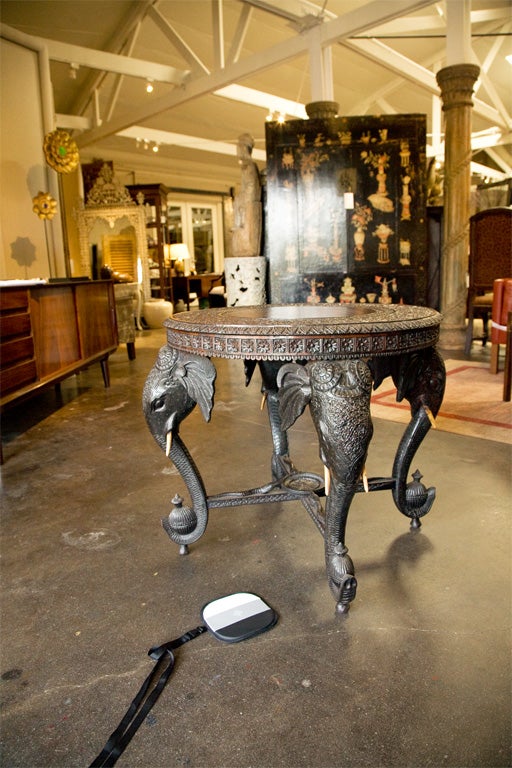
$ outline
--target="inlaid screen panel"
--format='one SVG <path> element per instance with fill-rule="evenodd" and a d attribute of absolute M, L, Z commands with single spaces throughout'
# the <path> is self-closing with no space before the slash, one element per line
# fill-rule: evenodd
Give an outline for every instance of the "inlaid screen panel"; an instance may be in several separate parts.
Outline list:
<path fill-rule="evenodd" d="M 382 117 L 342 117 L 288 121 L 283 124 L 268 123 L 266 129 L 267 160 L 266 225 L 266 252 L 269 262 L 269 294 L 271 302 L 346 303 L 365 302 L 426 304 L 427 274 L 426 172 L 425 163 L 426 119 L 424 115 L 399 115 Z"/>

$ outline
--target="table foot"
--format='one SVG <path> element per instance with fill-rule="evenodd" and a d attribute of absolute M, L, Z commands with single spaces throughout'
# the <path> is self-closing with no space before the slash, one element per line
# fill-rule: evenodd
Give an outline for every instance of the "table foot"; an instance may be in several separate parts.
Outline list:
<path fill-rule="evenodd" d="M 328 559 L 327 566 L 328 580 L 331 591 L 336 601 L 336 612 L 342 614 L 348 614 L 350 603 L 355 599 L 357 587 L 357 581 L 354 574 L 354 568 L 352 560 L 348 554 L 348 549 L 340 543 L 335 548 L 333 553 Z"/>

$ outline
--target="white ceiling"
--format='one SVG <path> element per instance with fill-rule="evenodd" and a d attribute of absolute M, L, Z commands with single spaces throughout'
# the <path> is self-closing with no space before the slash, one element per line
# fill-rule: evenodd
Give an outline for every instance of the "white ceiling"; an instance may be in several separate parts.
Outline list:
<path fill-rule="evenodd" d="M 483 173 L 494 178 L 512 176 L 511 66 L 504 57 L 512 54 L 512 5 L 510 0 L 472 0 L 469 33 L 461 35 L 465 0 L 316 0 L 164 0 L 0 0 L 2 36 L 42 45 L 48 50 L 57 126 L 73 131 L 84 162 L 95 157 L 114 161 L 117 174 L 127 183 L 161 182 L 175 188 L 227 191 L 240 181 L 236 155 L 237 136 L 248 131 L 255 139 L 254 156 L 261 168 L 265 165 L 265 119 L 270 109 L 286 112 L 288 117 L 304 115 L 304 104 L 325 98 L 338 101 L 340 115 L 424 113 L 428 116 L 429 144 L 439 151 L 442 118 L 435 73 L 446 65 L 468 60 L 481 66 L 481 77 L 474 99 L 472 130 L 476 138 L 495 146 L 474 152 L 473 159 L 484 166 Z M 153 79 L 154 93 L 146 93 L 146 78 Z M 153 141 L 159 143 L 159 152 L 152 152 Z"/>

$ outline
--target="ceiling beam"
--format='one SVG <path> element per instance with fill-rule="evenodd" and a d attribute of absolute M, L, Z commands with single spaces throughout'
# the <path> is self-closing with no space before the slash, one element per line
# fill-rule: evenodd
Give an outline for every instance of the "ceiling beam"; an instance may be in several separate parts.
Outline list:
<path fill-rule="evenodd" d="M 248 5 L 243 5 L 240 14 L 235 32 L 232 39 L 231 46 L 226 58 L 226 65 L 229 65 L 239 60 L 241 52 L 247 33 L 253 12 L 253 8 Z"/>
<path fill-rule="evenodd" d="M 417 63 L 403 56 L 379 40 L 352 40 L 343 40 L 342 45 L 356 51 L 365 57 L 376 62 L 394 72 L 420 86 L 433 94 L 439 94 L 439 87 L 434 73 Z M 500 127 L 509 130 L 509 125 L 505 117 L 495 108 L 473 96 L 474 112 Z"/>
<path fill-rule="evenodd" d="M 223 69 L 225 65 L 224 40 L 223 11 L 223 0 L 212 0 L 212 38 L 214 58 L 214 63 L 215 69 Z"/>
<path fill-rule="evenodd" d="M 311 44 L 310 34 L 303 33 L 250 56 L 208 76 L 201 76 L 187 81 L 179 88 L 140 108 L 100 126 L 76 138 L 78 145 L 84 147 L 104 137 L 118 132 L 136 123 L 142 123 L 156 115 L 233 83 L 237 83 L 255 72 L 267 69 L 295 58 L 308 52 Z M 360 10 L 350 12 L 324 24 L 320 29 L 321 45 L 328 45 L 339 40 L 370 28 L 378 23 L 431 4 L 431 0 L 375 0 Z"/>
<path fill-rule="evenodd" d="M 95 70 L 107 71 L 144 79 L 150 78 L 154 80 L 181 86 L 188 73 L 173 67 L 126 56 L 47 39 L 43 41 L 47 44 L 50 59 L 66 63 L 74 63 Z"/>
<path fill-rule="evenodd" d="M 132 126 L 116 134 L 119 136 L 135 140 L 153 142 L 160 145 L 178 146 L 191 149 L 232 156 L 237 156 L 237 144 L 227 142 L 213 141 L 208 139 L 160 130 L 146 128 L 143 126 Z M 266 151 L 262 149 L 254 148 L 252 152 L 253 160 L 266 161 Z"/>
<path fill-rule="evenodd" d="M 180 54 L 184 59 L 191 66 L 192 70 L 200 70 L 208 75 L 210 71 L 199 57 L 172 26 L 164 17 L 157 8 L 151 6 L 148 11 L 148 16 L 157 26 L 167 39 Z"/>

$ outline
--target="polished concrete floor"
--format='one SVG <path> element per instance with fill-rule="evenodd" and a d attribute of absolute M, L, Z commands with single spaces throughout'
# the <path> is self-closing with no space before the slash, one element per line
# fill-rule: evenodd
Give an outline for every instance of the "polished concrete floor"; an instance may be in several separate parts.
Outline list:
<path fill-rule="evenodd" d="M 351 508 L 347 539 L 358 577 L 358 594 L 347 617 L 338 616 L 325 578 L 322 539 L 302 506 L 293 503 L 213 510 L 205 536 L 183 558 L 160 526 L 176 490 L 185 493 L 183 483 L 147 431 L 140 405 L 142 386 L 165 335 L 154 330 L 140 335 L 135 362 L 120 348 L 111 359 L 111 388 L 104 390 L 98 365 L 62 384 L 60 404 L 53 389 L 6 413 L 3 420 L 4 451 L 1 540 L 2 611 L 1 634 L 2 767 L 9 768 L 81 767 L 90 765 L 153 665 L 146 655 L 151 645 L 175 638 L 200 623 L 200 609 L 208 600 L 236 591 L 255 591 L 277 610 L 280 622 L 269 632 L 240 644 L 226 646 L 207 633 L 177 651 L 175 672 L 153 711 L 117 764 L 134 768 L 278 768 L 388 766 L 469 768 L 511 766 L 511 698 L 510 445 L 431 430 L 418 453 L 416 462 L 427 485 L 437 486 L 437 498 L 420 531 L 412 533 L 387 492 L 358 495 Z M 268 480 L 271 443 L 265 414 L 259 411 L 259 382 L 245 388 L 241 362 L 219 360 L 216 404 L 210 425 L 195 410 L 180 431 L 201 471 L 209 493 L 252 487 Z M 372 475 L 388 475 L 403 426 L 377 418 L 369 459 Z M 306 413 L 290 430 L 291 454 L 299 468 L 321 470 L 313 429 Z"/>

